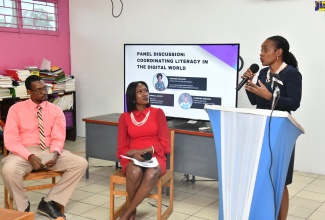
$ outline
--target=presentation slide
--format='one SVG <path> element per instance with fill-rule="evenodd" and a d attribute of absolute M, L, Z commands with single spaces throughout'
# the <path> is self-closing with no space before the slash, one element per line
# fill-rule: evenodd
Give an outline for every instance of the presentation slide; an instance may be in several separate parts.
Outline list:
<path fill-rule="evenodd" d="M 167 117 L 180 118 L 185 118 L 199 120 L 209 120 L 208 115 L 204 109 L 204 104 L 212 104 L 236 107 L 237 93 L 236 89 L 238 73 L 239 44 L 210 44 L 204 45 L 182 44 L 124 44 L 125 60 L 125 76 L 124 85 L 125 90 L 130 82 L 137 81 L 144 81 L 148 84 L 150 95 L 150 103 L 153 107 L 157 107 L 163 109 Z"/>

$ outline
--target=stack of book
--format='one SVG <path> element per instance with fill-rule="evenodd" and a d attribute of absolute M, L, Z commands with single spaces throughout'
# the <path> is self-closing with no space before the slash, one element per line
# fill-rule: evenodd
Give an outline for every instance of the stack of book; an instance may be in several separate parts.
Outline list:
<path fill-rule="evenodd" d="M 53 88 L 52 90 L 53 84 L 50 84 L 46 83 L 47 89 L 47 94 L 52 94 L 53 92 Z"/>
<path fill-rule="evenodd" d="M 48 94 L 57 93 L 62 93 L 66 92 L 75 91 L 75 81 L 73 78 L 66 76 L 62 68 L 58 66 L 53 66 L 49 69 L 44 70 L 40 70 L 35 66 L 26 66 L 24 70 L 18 69 L 5 69 L 5 72 L 10 82 L 7 88 L 11 88 L 11 94 L 15 97 L 25 98 L 29 98 L 29 95 L 27 94 L 24 82 L 28 76 L 32 74 L 40 76 L 46 84 L 48 88 Z M 13 88 L 11 78 L 19 83 L 19 86 Z M 1 85 L 0 88 L 4 88 Z"/>
<path fill-rule="evenodd" d="M 60 107 L 63 111 L 72 109 L 73 107 L 73 102 L 74 102 L 73 98 L 73 94 L 66 94 L 68 95 L 53 97 L 55 98 L 48 100 L 51 102 L 56 105 Z"/>
<path fill-rule="evenodd" d="M 39 74 L 43 79 L 45 83 L 53 83 L 65 78 L 66 77 L 64 72 L 62 68 L 58 68 L 60 69 L 52 70 L 40 70 Z"/>
<path fill-rule="evenodd" d="M 28 98 L 30 97 L 27 93 L 27 91 L 25 85 L 23 81 L 20 81 L 18 86 L 15 86 L 15 87 L 11 89 L 11 94 L 12 92 L 13 97 L 18 97 L 22 99 Z"/>
<path fill-rule="evenodd" d="M 25 81 L 27 77 L 31 75 L 29 70 L 13 69 L 5 69 L 6 74 L 7 76 L 11 76 L 14 80 L 19 81 Z"/>
<path fill-rule="evenodd" d="M 39 70 L 37 66 L 25 66 L 25 70 L 29 70 L 31 75 L 35 75 L 39 76 Z"/>
<path fill-rule="evenodd" d="M 10 89 L 6 88 L 0 88 L 0 99 L 7 98 L 11 98 L 12 96 L 10 93 Z"/>
<path fill-rule="evenodd" d="M 10 88 L 13 88 L 12 81 L 11 77 L 7 76 L 1 76 L 0 74 L 0 98 L 10 98 L 13 96 L 10 93 Z"/>
<path fill-rule="evenodd" d="M 59 81 L 61 82 L 57 82 L 53 83 L 53 88 L 52 86 L 53 92 L 54 93 L 64 93 L 65 91 L 65 82 L 63 81 Z"/>
<path fill-rule="evenodd" d="M 75 79 L 73 78 L 67 78 L 69 79 L 65 81 L 65 85 L 66 83 L 65 88 L 66 86 L 65 90 L 66 92 L 75 91 Z"/>
<path fill-rule="evenodd" d="M 67 77 L 63 79 L 58 81 L 58 82 L 53 83 L 53 92 L 56 93 L 62 93 L 66 92 L 75 91 L 75 79 L 68 77 Z"/>
<path fill-rule="evenodd" d="M 12 78 L 9 76 L 4 76 L 0 75 L 0 87 L 3 88 L 11 88 L 13 87 L 12 82 Z"/>

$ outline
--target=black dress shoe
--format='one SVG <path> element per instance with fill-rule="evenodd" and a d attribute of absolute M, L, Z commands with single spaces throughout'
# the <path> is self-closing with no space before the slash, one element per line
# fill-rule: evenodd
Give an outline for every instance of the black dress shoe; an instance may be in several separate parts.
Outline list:
<path fill-rule="evenodd" d="M 52 220 L 61 219 L 66 219 L 65 215 L 59 211 L 57 206 L 55 202 L 54 201 L 50 201 L 48 202 L 44 201 L 44 198 L 42 198 L 41 202 L 39 204 L 38 208 L 38 212 L 39 212 L 47 216 Z"/>
<path fill-rule="evenodd" d="M 29 212 L 30 210 L 30 202 L 28 200 L 28 206 L 25 210 L 24 212 Z"/>

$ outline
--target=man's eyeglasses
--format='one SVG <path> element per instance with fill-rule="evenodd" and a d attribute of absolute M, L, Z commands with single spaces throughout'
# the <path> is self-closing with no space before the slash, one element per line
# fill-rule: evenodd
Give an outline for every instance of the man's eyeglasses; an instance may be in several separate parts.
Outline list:
<path fill-rule="evenodd" d="M 34 90 L 32 89 L 29 90 L 40 93 L 44 92 L 47 93 L 48 92 L 48 88 L 46 87 L 42 87 L 44 88 L 39 88 Z"/>

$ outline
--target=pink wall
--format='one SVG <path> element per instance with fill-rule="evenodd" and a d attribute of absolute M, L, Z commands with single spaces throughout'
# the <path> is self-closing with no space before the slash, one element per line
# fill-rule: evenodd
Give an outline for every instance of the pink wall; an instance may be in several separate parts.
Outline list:
<path fill-rule="evenodd" d="M 36 66 L 40 68 L 43 57 L 51 61 L 51 65 L 57 65 L 63 68 L 66 74 L 70 75 L 71 68 L 70 53 L 70 43 L 69 20 L 69 0 L 60 0 L 58 4 L 59 10 L 59 35 L 55 36 L 34 34 L 24 34 L 5 32 L 0 32 L 0 74 L 4 74 L 4 69 L 13 68 L 22 69 L 26 66 Z"/>

